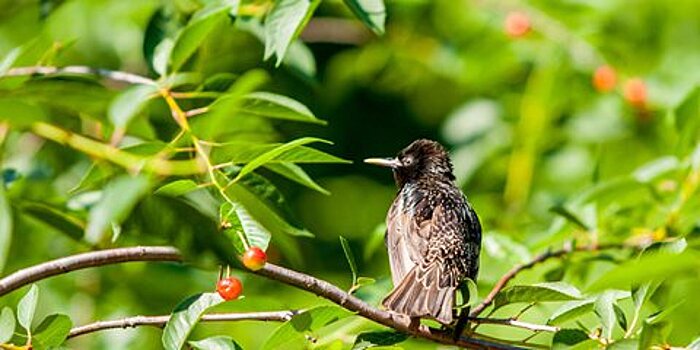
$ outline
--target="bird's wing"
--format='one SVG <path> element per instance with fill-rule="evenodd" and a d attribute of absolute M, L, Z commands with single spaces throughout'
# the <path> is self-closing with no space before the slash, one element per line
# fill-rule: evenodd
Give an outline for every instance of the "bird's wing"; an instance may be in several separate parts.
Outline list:
<path fill-rule="evenodd" d="M 399 196 L 392 206 L 387 217 L 387 230 L 386 241 L 389 253 L 389 258 L 394 286 L 398 285 L 409 271 L 420 262 L 427 251 L 427 235 L 429 231 L 430 220 L 421 220 L 421 216 L 414 213 L 402 211 L 403 207 L 402 199 Z"/>

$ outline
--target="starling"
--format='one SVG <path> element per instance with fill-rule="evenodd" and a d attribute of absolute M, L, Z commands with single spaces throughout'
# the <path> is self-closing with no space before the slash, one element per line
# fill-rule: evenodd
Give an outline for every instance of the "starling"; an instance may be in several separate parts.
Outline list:
<path fill-rule="evenodd" d="M 383 305 L 391 311 L 414 318 L 432 318 L 445 325 L 451 324 L 454 318 L 453 311 L 456 290 L 466 277 L 476 281 L 479 264 L 481 229 L 479 219 L 454 181 L 453 168 L 447 152 L 438 142 L 421 139 L 412 143 L 400 152 L 396 158 L 383 159 L 379 158 L 365 159 L 367 163 L 391 168 L 399 191 L 386 217 L 387 229 L 385 240 L 388 250 L 394 290 L 383 300 Z"/>

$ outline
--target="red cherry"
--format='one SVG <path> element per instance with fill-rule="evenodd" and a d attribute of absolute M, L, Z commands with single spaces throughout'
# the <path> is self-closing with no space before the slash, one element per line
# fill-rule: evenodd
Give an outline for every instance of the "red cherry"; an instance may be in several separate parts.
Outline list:
<path fill-rule="evenodd" d="M 226 278 L 219 280 L 216 287 L 218 293 L 223 299 L 227 300 L 233 300 L 237 298 L 241 294 L 242 290 L 242 286 L 241 281 L 234 277 L 226 277 Z"/>
<path fill-rule="evenodd" d="M 634 78 L 627 81 L 624 86 L 624 92 L 623 90 L 625 100 L 635 107 L 643 107 L 646 103 L 647 96 L 646 85 L 642 79 L 638 78 Z"/>
<path fill-rule="evenodd" d="M 255 271 L 260 270 L 265 264 L 267 260 L 266 254 L 263 250 L 258 247 L 251 247 L 243 254 L 243 264 L 249 269 Z"/>
<path fill-rule="evenodd" d="M 616 71 L 611 67 L 607 65 L 604 65 L 597 68 L 593 76 L 593 85 L 597 91 L 602 92 L 608 92 L 614 89 L 616 82 Z"/>
<path fill-rule="evenodd" d="M 520 12 L 514 12 L 509 12 L 505 20 L 505 25 L 504 29 L 507 35 L 512 38 L 516 38 L 521 37 L 528 33 L 531 28 L 530 20 L 527 14 Z"/>

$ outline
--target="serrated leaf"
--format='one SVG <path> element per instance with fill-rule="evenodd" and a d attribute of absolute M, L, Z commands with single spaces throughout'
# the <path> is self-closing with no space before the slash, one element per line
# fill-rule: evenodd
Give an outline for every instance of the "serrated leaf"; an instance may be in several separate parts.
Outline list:
<path fill-rule="evenodd" d="M 562 329 L 556 332 L 552 340 L 552 349 L 569 349 L 576 345 L 586 341 L 589 339 L 588 335 L 580 329 Z"/>
<path fill-rule="evenodd" d="M 152 85 L 135 85 L 125 90 L 115 97 L 110 104 L 108 112 L 109 119 L 114 126 L 119 129 L 125 129 L 131 120 L 145 108 L 150 98 L 154 96 L 157 91 L 157 87 Z"/>
<path fill-rule="evenodd" d="M 408 335 L 393 331 L 376 331 L 374 332 L 366 332 L 358 334 L 353 345 L 352 350 L 364 350 L 370 348 L 381 346 L 391 346 L 402 342 L 408 339 Z"/>
<path fill-rule="evenodd" d="M 9 307 L 4 307 L 0 313 L 0 344 L 6 343 L 13 337 L 14 331 L 16 327 L 16 321 L 14 315 L 12 311 Z"/>
<path fill-rule="evenodd" d="M 611 339 L 613 330 L 615 323 L 616 317 L 614 307 L 615 298 L 611 291 L 606 291 L 599 296 L 596 300 L 594 304 L 594 310 L 600 321 L 601 322 L 602 332 L 601 336 L 605 339 Z"/>
<path fill-rule="evenodd" d="M 267 118 L 310 123 L 315 124 L 325 125 L 326 122 L 317 118 L 305 105 L 291 98 L 281 95 L 268 92 L 253 92 L 244 96 L 235 110 L 237 116 L 254 116 Z"/>
<path fill-rule="evenodd" d="M 344 0 L 345 3 L 358 18 L 369 28 L 378 35 L 384 34 L 385 28 L 386 10 L 383 0 Z"/>
<path fill-rule="evenodd" d="M 352 286 L 357 285 L 357 278 L 358 274 L 357 265 L 354 257 L 350 248 L 348 240 L 342 236 L 338 236 L 344 253 L 347 261 L 350 267 L 352 276 Z"/>
<path fill-rule="evenodd" d="M 227 18 L 227 15 L 230 10 L 230 6 L 221 6 L 211 9 L 206 8 L 195 14 L 186 27 L 181 30 L 176 37 L 169 58 L 169 72 L 173 72 L 178 71 L 187 60 L 188 60 L 219 22 Z"/>
<path fill-rule="evenodd" d="M 141 175 L 134 177 L 123 175 L 110 182 L 105 188 L 99 201 L 91 208 L 85 233 L 85 240 L 92 244 L 97 244 L 104 241 L 108 238 L 107 234 L 110 228 L 113 223 L 119 223 L 126 219 L 129 214 L 140 198 L 147 193 L 150 185 L 149 181 L 146 177 Z"/>
<path fill-rule="evenodd" d="M 332 142 L 321 139 L 310 137 L 306 137 L 291 141 L 276 147 L 262 154 L 246 164 L 232 181 L 232 182 L 236 182 L 259 167 L 260 167 L 281 155 L 297 147 L 316 142 L 321 142 L 330 144 Z"/>
<path fill-rule="evenodd" d="M 183 179 L 181 180 L 177 180 L 166 184 L 158 188 L 153 194 L 175 197 L 181 196 L 193 191 L 200 189 L 197 183 L 189 179 Z"/>
<path fill-rule="evenodd" d="M 346 309 L 336 306 L 319 306 L 293 316 L 291 320 L 286 322 L 277 328 L 264 344 L 262 349 L 267 350 L 277 350 L 306 349 L 309 344 L 306 335 L 319 330 L 324 327 L 353 314 Z"/>
<path fill-rule="evenodd" d="M 183 346 L 192 330 L 196 325 L 202 316 L 208 309 L 225 301 L 218 293 L 203 293 L 189 297 L 180 303 L 173 311 L 170 318 L 165 327 L 162 337 L 162 344 L 166 350 L 180 350 Z"/>
<path fill-rule="evenodd" d="M 243 206 L 239 204 L 232 205 L 229 203 L 224 203 L 221 210 L 226 212 L 225 220 L 233 224 L 233 226 L 225 231 L 235 230 L 239 230 L 241 231 L 228 232 L 226 233 L 228 237 L 234 241 L 236 247 L 240 246 L 235 242 L 241 240 L 239 232 L 243 234 L 250 245 L 266 250 L 268 246 L 271 236 L 270 232 L 253 218 Z M 241 253 L 242 254 L 244 245 L 240 241 Z"/>
<path fill-rule="evenodd" d="M 13 221 L 12 211 L 10 205 L 5 189 L 5 181 L 1 179 L 0 184 L 0 273 L 3 271 L 9 254 L 12 239 Z"/>
<path fill-rule="evenodd" d="M 595 299 L 593 298 L 588 298 L 583 300 L 576 300 L 565 303 L 551 314 L 548 321 L 549 324 L 560 324 L 566 321 L 584 314 L 589 311 L 592 310 Z"/>
<path fill-rule="evenodd" d="M 308 12 L 311 8 L 311 3 L 307 0 L 278 0 L 266 18 L 264 24 L 265 46 L 264 59 L 266 60 L 275 54 L 277 58 L 276 63 L 277 67 L 282 62 L 289 46 L 294 39 Z"/>
<path fill-rule="evenodd" d="M 581 292 L 573 286 L 563 282 L 551 282 L 549 283 L 542 283 L 531 285 L 515 286 L 507 288 L 500 292 L 495 298 L 494 305 L 497 308 L 507 304 L 521 302 L 528 302 L 565 301 L 581 299 Z"/>
<path fill-rule="evenodd" d="M 680 275 L 689 273 L 693 273 L 700 268 L 700 257 L 689 251 L 678 254 L 663 252 L 656 252 L 645 254 L 638 259 L 625 262 L 605 273 L 601 276 L 588 287 L 588 290 L 593 291 L 601 290 L 611 288 L 629 288 L 630 285 L 637 285 L 651 281 L 658 281 Z"/>
<path fill-rule="evenodd" d="M 54 314 L 45 318 L 36 329 L 32 337 L 32 348 L 38 350 L 50 349 L 61 345 L 66 339 L 72 327 L 72 322 L 67 315 L 59 314 Z"/>
<path fill-rule="evenodd" d="M 38 299 L 39 291 L 37 284 L 32 284 L 31 288 L 23 298 L 19 301 L 17 309 L 17 319 L 20 325 L 30 332 L 32 323 L 36 309 Z"/>
<path fill-rule="evenodd" d="M 193 349 L 198 350 L 242 350 L 242 347 L 230 337 L 224 336 L 214 336 L 202 340 L 196 341 L 189 341 L 188 343 Z"/>

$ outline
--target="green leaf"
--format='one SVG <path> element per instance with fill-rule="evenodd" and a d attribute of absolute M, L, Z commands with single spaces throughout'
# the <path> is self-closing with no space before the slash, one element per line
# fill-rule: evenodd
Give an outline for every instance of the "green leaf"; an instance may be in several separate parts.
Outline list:
<path fill-rule="evenodd" d="M 303 22 L 311 8 L 311 3 L 307 0 L 278 0 L 266 18 L 264 23 L 265 45 L 264 59 L 266 60 L 274 54 L 277 56 L 276 65 L 280 65 L 285 55 L 290 44 L 294 39 Z"/>
<path fill-rule="evenodd" d="M 369 28 L 378 35 L 384 34 L 385 26 L 386 12 L 384 2 L 383 0 L 344 0 L 345 3 L 358 18 Z"/>
<path fill-rule="evenodd" d="M 670 324 L 667 322 L 655 323 L 651 322 L 651 323 L 645 320 L 643 324 L 641 333 L 639 337 L 639 349 L 651 349 L 655 346 L 661 346 L 666 344 L 668 342 L 666 340 L 670 332 Z"/>
<path fill-rule="evenodd" d="M 85 238 L 89 243 L 94 244 L 101 243 L 109 237 L 106 234 L 113 223 L 119 223 L 126 219 L 130 212 L 142 196 L 146 194 L 150 186 L 149 181 L 145 176 L 141 175 L 134 177 L 123 175 L 110 182 L 105 188 L 99 201 L 90 210 L 88 222 L 85 232 Z"/>
<path fill-rule="evenodd" d="M 256 221 L 273 233 L 283 233 L 295 236 L 312 237 L 314 236 L 306 230 L 295 227 L 290 224 L 271 208 L 257 195 L 241 184 L 237 183 L 232 183 L 227 189 L 227 194 L 236 199 Z"/>
<path fill-rule="evenodd" d="M 573 286 L 562 282 L 552 282 L 550 283 L 542 283 L 531 285 L 509 287 L 497 294 L 493 305 L 497 308 L 507 304 L 521 302 L 528 302 L 565 301 L 581 299 L 581 292 Z"/>
<path fill-rule="evenodd" d="M 33 202 L 29 202 L 25 203 L 21 203 L 20 207 L 23 212 L 30 215 L 34 218 L 43 222 L 59 231 L 76 240 L 80 240 L 83 236 L 85 228 L 85 223 L 79 218 L 57 208 L 55 208 L 43 203 Z"/>
<path fill-rule="evenodd" d="M 260 248 L 266 250 L 270 240 L 271 235 L 269 231 L 259 223 L 251 217 L 247 210 L 242 205 L 238 204 L 233 205 L 227 202 L 220 206 L 220 214 L 223 222 L 229 223 L 232 227 L 225 229 L 225 234 L 232 240 L 239 251 L 243 253 L 245 245 L 241 241 L 241 232 L 249 244 Z"/>
<path fill-rule="evenodd" d="M 611 339 L 616 317 L 613 305 L 615 301 L 615 297 L 612 291 L 606 291 L 599 296 L 596 300 L 594 306 L 594 310 L 596 314 L 601 322 L 602 332 L 601 336 L 605 339 Z"/>
<path fill-rule="evenodd" d="M 678 170 L 680 165 L 678 158 L 671 156 L 668 156 L 659 158 L 644 165 L 635 170 L 633 174 L 634 178 L 641 183 L 649 183 L 654 180 L 665 174 L 675 170 Z"/>
<path fill-rule="evenodd" d="M 20 55 L 22 51 L 22 47 L 17 47 L 15 48 L 14 48 L 7 54 L 5 56 L 0 62 L 0 75 L 4 75 L 12 66 L 15 62 L 15 61 Z"/>
<path fill-rule="evenodd" d="M 16 321 L 13 314 L 12 310 L 8 307 L 4 307 L 0 313 L 0 344 L 8 342 L 13 336 L 16 325 Z"/>
<path fill-rule="evenodd" d="M 352 350 L 363 350 L 374 347 L 381 346 L 391 346 L 403 342 L 409 338 L 406 334 L 393 331 L 375 331 L 373 332 L 366 332 L 358 334 L 353 345 Z"/>
<path fill-rule="evenodd" d="M 0 273 L 3 271 L 9 254 L 12 239 L 13 223 L 12 210 L 5 191 L 5 185 L 4 180 L 0 180 Z"/>
<path fill-rule="evenodd" d="M 46 114 L 40 106 L 23 102 L 19 100 L 11 98 L 0 98 L 0 122 L 6 122 L 11 126 L 18 129 L 26 129 L 34 123 L 38 121 L 42 121 L 46 119 Z"/>
<path fill-rule="evenodd" d="M 568 349 L 589 339 L 588 335 L 580 329 L 562 329 L 556 332 L 552 340 L 552 349 Z"/>
<path fill-rule="evenodd" d="M 17 317 L 19 324 L 27 330 L 28 334 L 31 332 L 31 327 L 37 305 L 39 290 L 37 284 L 32 284 L 31 288 L 23 298 L 19 301 L 17 309 Z"/>
<path fill-rule="evenodd" d="M 40 350 L 49 349 L 61 345 L 66 339 L 72 327 L 72 322 L 67 315 L 59 314 L 54 314 L 45 318 L 36 329 L 32 339 L 32 343 L 33 349 Z"/>
<path fill-rule="evenodd" d="M 686 349 L 689 350 L 700 350 L 700 337 L 697 337 L 690 343 L 686 346 Z"/>
<path fill-rule="evenodd" d="M 158 195 L 162 195 L 166 196 L 175 197 L 181 196 L 196 190 L 200 188 L 197 183 L 189 179 L 181 179 L 166 184 L 157 189 L 154 193 Z"/>
<path fill-rule="evenodd" d="M 178 350 L 182 348 L 192 330 L 198 322 L 201 317 L 208 309 L 225 301 L 218 293 L 203 293 L 189 297 L 180 303 L 173 311 L 170 318 L 165 327 L 162 337 L 162 344 L 166 350 Z"/>
<path fill-rule="evenodd" d="M 632 320 L 636 320 L 639 319 L 642 307 L 645 303 L 653 294 L 658 284 L 645 283 L 633 289 L 631 294 L 634 306 Z M 636 321 L 632 321 L 633 323 Z"/>
<path fill-rule="evenodd" d="M 279 163 L 269 163 L 264 165 L 265 168 L 290 180 L 326 195 L 330 195 L 330 192 L 322 187 L 317 183 L 299 166 L 293 163 L 285 162 L 281 162 Z"/>
<path fill-rule="evenodd" d="M 269 350 L 305 349 L 310 345 L 306 337 L 309 333 L 317 331 L 326 326 L 351 315 L 352 313 L 338 306 L 319 306 L 296 315 L 289 321 L 278 327 L 263 345 L 262 349 Z"/>
<path fill-rule="evenodd" d="M 312 123 L 314 124 L 325 125 L 325 121 L 316 118 L 314 114 L 303 104 L 295 100 L 285 96 L 268 92 L 253 92 L 244 96 L 239 106 L 236 110 L 236 115 L 241 116 L 253 116 L 292 121 Z"/>
<path fill-rule="evenodd" d="M 555 206 L 550 209 L 551 212 L 560 215 L 568 221 L 577 225 L 582 229 L 587 231 L 590 230 L 590 227 L 572 211 L 568 208 L 564 206 Z"/>
<path fill-rule="evenodd" d="M 278 143 L 272 144 L 259 144 L 248 142 L 232 142 L 223 145 L 213 150 L 212 157 L 215 162 L 231 162 L 235 164 L 244 164 L 252 161 L 263 154 L 283 145 Z M 309 147 L 301 146 L 288 150 L 274 158 L 269 160 L 268 164 L 277 163 L 302 163 L 306 164 L 313 163 L 351 163 L 348 161 Z"/>
<path fill-rule="evenodd" d="M 225 19 L 230 10 L 230 6 L 221 6 L 212 9 L 206 8 L 195 14 L 186 27 L 182 29 L 176 37 L 174 44 L 170 53 L 169 66 L 169 72 L 179 71 L 183 64 L 188 60 L 218 23 Z"/>
<path fill-rule="evenodd" d="M 214 336 L 202 340 L 196 341 L 189 341 L 188 344 L 196 350 L 242 350 L 242 347 L 230 337 L 224 336 Z"/>
<path fill-rule="evenodd" d="M 613 306 L 616 318 L 619 326 L 625 331 L 627 331 L 627 329 L 628 325 L 626 316 L 624 312 L 620 306 L 614 302 Z"/>
<path fill-rule="evenodd" d="M 352 286 L 355 286 L 357 283 L 358 271 L 355 259 L 350 248 L 348 240 L 344 236 L 339 236 L 339 239 L 347 261 L 350 267 L 352 276 Z"/>
<path fill-rule="evenodd" d="M 470 306 L 475 304 L 478 298 L 478 288 L 476 282 L 470 278 L 466 278 L 464 282 L 465 283 L 466 283 L 468 294 L 469 299 L 465 301 L 462 302 L 464 303 L 460 306 L 465 307 Z"/>
<path fill-rule="evenodd" d="M 150 98 L 152 98 L 157 91 L 157 87 L 152 85 L 135 85 L 125 90 L 114 98 L 109 107 L 108 113 L 109 119 L 116 128 L 121 129 L 126 129 L 130 121 L 145 108 Z"/>
<path fill-rule="evenodd" d="M 357 278 L 356 285 L 359 287 L 368 286 L 376 283 L 376 281 L 374 278 L 366 277 L 362 277 L 362 276 Z"/>
<path fill-rule="evenodd" d="M 246 164 L 232 181 L 236 182 L 259 167 L 262 166 L 286 152 L 303 145 L 316 142 L 321 142 L 330 144 L 332 142 L 321 139 L 310 137 L 306 137 L 295 140 L 289 142 L 276 147 L 262 154 Z"/>
<path fill-rule="evenodd" d="M 583 300 L 576 300 L 565 303 L 551 314 L 548 321 L 548 324 L 560 324 L 566 321 L 584 314 L 592 309 L 595 298 L 588 298 Z"/>
<path fill-rule="evenodd" d="M 666 252 L 656 252 L 645 254 L 638 259 L 625 262 L 605 273 L 601 276 L 587 288 L 591 291 L 596 291 L 611 288 L 628 288 L 632 285 L 638 285 L 647 282 L 654 281 L 658 281 L 676 276 L 696 272 L 700 267 L 700 257 L 689 251 L 677 254 Z"/>

